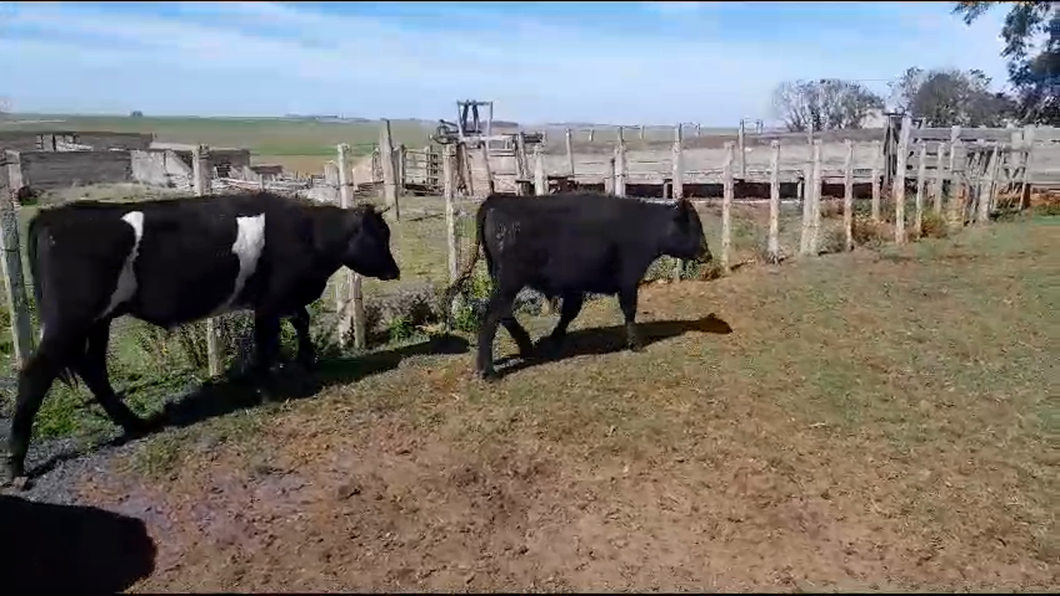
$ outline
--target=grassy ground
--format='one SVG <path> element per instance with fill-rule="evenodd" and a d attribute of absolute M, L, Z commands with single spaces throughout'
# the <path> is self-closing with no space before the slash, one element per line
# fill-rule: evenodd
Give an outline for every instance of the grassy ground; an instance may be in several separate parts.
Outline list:
<path fill-rule="evenodd" d="M 1054 217 L 967 229 L 955 238 L 767 266 L 752 264 L 721 280 L 644 287 L 639 311 L 651 343 L 642 354 L 617 351 L 623 337 L 614 300 L 593 301 L 578 320 L 563 359 L 512 364 L 496 386 L 471 380 L 472 355 L 464 338 L 409 340 L 358 359 L 330 362 L 324 372 L 330 386 L 312 399 L 248 410 L 220 405 L 191 424 L 150 437 L 113 465 L 81 480 L 82 500 L 145 518 L 160 550 L 154 573 L 135 587 L 142 590 L 748 590 L 1056 590 L 1058 563 L 1056 444 L 1060 414 L 1054 399 L 1060 298 L 1059 220 Z M 547 331 L 552 318 L 526 319 L 535 336 Z M 515 352 L 503 332 L 497 356 Z M 754 252 L 752 240 L 737 240 L 738 252 Z"/>
<path fill-rule="evenodd" d="M 391 283 L 368 278 L 363 285 L 373 345 L 418 337 L 434 326 L 423 307 L 435 298 L 434 291 L 447 283 L 444 203 L 440 197 L 409 197 L 402 197 L 404 218 L 393 226 L 392 249 L 402 268 L 402 280 Z M 113 326 L 109 362 L 113 383 L 135 410 L 146 416 L 157 414 L 175 395 L 206 380 L 202 323 L 190 327 L 186 335 L 198 339 L 192 344 L 181 341 L 182 333 L 166 334 L 138 321 L 120 318 Z M 82 385 L 72 389 L 56 383 L 38 418 L 35 431 L 40 438 L 71 436 L 86 446 L 112 434 L 113 427 Z M 767 227 L 766 212 L 760 207 L 735 206 L 733 213 L 733 263 L 737 266 L 761 258 Z M 169 191 L 128 184 L 73 188 L 52 192 L 40 199 L 45 205 L 86 196 L 93 199 L 132 200 L 173 194 Z M 0 383 L 5 387 L 0 400 L 3 412 L 9 412 L 14 397 L 15 377 L 10 356 L 13 349 L 6 309 L 0 315 L 0 353 L 7 356 L 0 364 Z M 329 289 L 315 306 L 314 332 L 320 337 L 330 336 L 335 324 L 335 303 L 333 290 Z M 785 255 L 795 255 L 800 227 L 798 208 L 785 206 L 781 218 L 781 245 Z M 700 211 L 708 238 L 716 254 L 720 249 L 720 207 L 702 207 Z M 473 217 L 460 218 L 458 228 L 461 261 L 469 259 L 473 233 Z M 658 260 L 645 277 L 670 279 L 673 263 L 666 258 Z M 226 317 L 236 337 L 248 332 L 246 316 Z M 21 238 L 25 238 L 29 220 L 38 210 L 30 205 L 20 210 Z M 823 220 L 823 244 L 838 228 L 838 219 L 833 217 Z M 246 352 L 233 345 L 227 352 L 229 364 L 235 365 Z M 23 241 L 24 273 L 28 287 L 32 285 Z M 289 326 L 284 326 L 288 353 L 294 348 Z M 474 213 L 474 200 L 460 205 L 469 214 Z"/>
<path fill-rule="evenodd" d="M 371 145 L 378 142 L 380 131 L 379 122 L 360 122 L 338 123 L 288 119 L 149 117 L 137 118 L 121 117 L 62 116 L 63 122 L 17 123 L 4 123 L 1 130 L 54 130 L 131 132 L 154 133 L 159 141 L 195 144 L 202 143 L 218 147 L 243 147 L 251 149 L 254 163 L 281 164 L 291 171 L 305 173 L 319 173 L 326 161 L 336 159 L 336 144 L 349 143 L 355 156 L 371 153 Z M 418 148 L 427 144 L 427 133 L 434 130 L 414 121 L 392 119 L 391 126 L 394 143 Z"/>

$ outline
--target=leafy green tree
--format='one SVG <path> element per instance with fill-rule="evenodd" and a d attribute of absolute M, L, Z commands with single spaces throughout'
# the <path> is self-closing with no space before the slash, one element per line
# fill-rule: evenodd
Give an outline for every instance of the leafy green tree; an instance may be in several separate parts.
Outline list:
<path fill-rule="evenodd" d="M 962 71 L 954 69 L 942 69 L 926 70 L 916 67 L 908 68 L 898 80 L 891 84 L 892 104 L 896 110 L 909 113 L 916 118 L 923 118 L 927 126 L 944 127 L 955 125 L 999 127 L 1004 126 L 1006 119 L 1015 115 L 1016 107 L 1013 101 L 1004 94 L 992 92 L 989 88 L 992 80 L 979 70 Z"/>
<path fill-rule="evenodd" d="M 1006 45 L 1001 54 L 1008 62 L 1009 79 L 1015 91 L 1019 117 L 1023 122 L 1060 126 L 1060 2 L 1050 1 L 1010 2 L 960 1 L 953 7 L 953 13 L 961 16 L 966 24 L 970 24 L 997 5 L 1009 7 L 1001 33 Z"/>

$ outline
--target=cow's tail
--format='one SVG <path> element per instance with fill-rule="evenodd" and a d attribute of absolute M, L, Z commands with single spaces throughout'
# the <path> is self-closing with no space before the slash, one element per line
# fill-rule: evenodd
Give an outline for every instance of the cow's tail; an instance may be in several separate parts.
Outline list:
<path fill-rule="evenodd" d="M 43 287 L 43 281 L 39 274 L 38 243 L 38 238 L 40 231 L 40 223 L 37 217 L 33 217 L 29 223 L 27 238 L 27 253 L 29 269 L 32 281 L 34 301 L 40 323 L 43 327 L 45 321 L 44 304 L 42 297 Z M 69 387 L 74 388 L 77 383 L 75 374 L 72 368 L 67 366 L 60 370 L 57 378 Z M 43 336 L 38 339 L 43 341 Z"/>
<path fill-rule="evenodd" d="M 472 249 L 472 254 L 470 259 L 444 293 L 441 306 L 446 328 L 451 328 L 452 303 L 458 293 L 470 277 L 478 260 L 481 246 L 483 253 L 487 250 L 483 241 L 485 220 L 488 210 L 484 204 L 479 207 L 476 217 L 476 232 Z M 487 261 L 490 255 L 486 255 Z"/>

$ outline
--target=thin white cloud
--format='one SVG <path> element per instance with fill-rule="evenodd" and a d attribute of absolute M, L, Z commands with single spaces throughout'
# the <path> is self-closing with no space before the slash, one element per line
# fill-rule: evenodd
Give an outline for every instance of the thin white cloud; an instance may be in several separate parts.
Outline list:
<path fill-rule="evenodd" d="M 6 64 L 0 94 L 11 97 L 16 109 L 62 111 L 93 109 L 155 113 L 221 113 L 258 114 L 307 111 L 369 116 L 448 118 L 456 98 L 477 97 L 497 101 L 497 118 L 539 121 L 565 120 L 668 123 L 695 120 L 710 125 L 728 125 L 743 117 L 768 118 L 769 92 L 781 80 L 824 77 L 892 79 L 909 65 L 979 68 L 1001 81 L 1005 74 L 998 53 L 999 14 L 966 28 L 956 16 L 947 20 L 921 5 L 893 5 L 899 17 L 874 39 L 824 26 L 808 31 L 805 43 L 783 44 L 760 35 L 728 40 L 706 35 L 672 36 L 672 31 L 648 32 L 635 39 L 600 26 L 590 31 L 523 18 L 464 18 L 460 28 L 413 27 L 398 19 L 317 13 L 303 7 L 269 2 L 189 3 L 180 5 L 179 17 L 119 14 L 54 3 L 21 3 L 9 20 L 12 30 L 31 28 L 40 33 L 31 38 L 0 33 L 0 52 L 20 59 Z M 77 86 L 55 83 L 75 79 Z"/>
<path fill-rule="evenodd" d="M 650 2 L 641 2 L 640 4 L 652 10 L 665 15 L 683 15 L 691 13 L 697 13 L 717 3 L 707 2 L 691 1 L 687 2 L 677 1 L 652 1 Z"/>

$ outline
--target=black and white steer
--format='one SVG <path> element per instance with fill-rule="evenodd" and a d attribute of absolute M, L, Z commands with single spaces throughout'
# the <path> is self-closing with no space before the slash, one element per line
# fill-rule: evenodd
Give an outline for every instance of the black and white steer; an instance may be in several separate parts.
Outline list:
<path fill-rule="evenodd" d="M 628 346 L 635 351 L 641 347 L 635 324 L 639 284 L 650 264 L 663 254 L 686 260 L 708 261 L 712 258 L 698 214 L 690 201 L 656 201 L 618 197 L 601 193 L 569 192 L 531 198 L 491 195 L 478 207 L 473 257 L 444 296 L 446 308 L 472 272 L 481 246 L 493 287 L 479 330 L 476 370 L 487 381 L 495 376 L 491 348 L 499 324 L 505 327 L 525 357 L 534 349 L 529 334 L 513 316 L 513 302 L 522 288 L 529 287 L 551 298 L 562 297 L 561 316 L 550 337 L 559 342 L 582 308 L 585 293 L 617 295 L 624 317 Z"/>
<path fill-rule="evenodd" d="M 318 205 L 265 192 L 131 203 L 77 202 L 42 211 L 30 222 L 27 247 L 41 326 L 40 345 L 21 371 L 3 481 L 22 476 L 34 418 L 55 378 L 72 382 L 71 372 L 81 377 L 110 418 L 130 434 L 145 431 L 145 423 L 124 404 L 111 387 L 105 362 L 111 320 L 126 314 L 166 329 L 233 310 L 254 311 L 256 352 L 252 372 L 267 375 L 278 353 L 280 319 L 289 318 L 299 338 L 298 362 L 310 368 L 315 360 L 306 306 L 321 296 L 330 276 L 343 266 L 369 277 L 392 281 L 401 274 L 389 247 L 390 231 L 380 212 L 368 205 L 348 209 Z"/>

